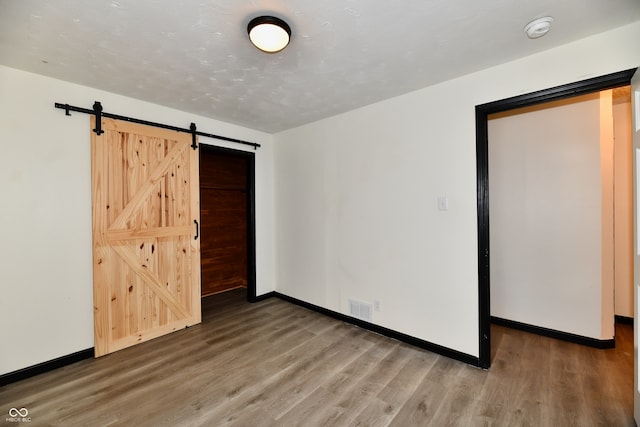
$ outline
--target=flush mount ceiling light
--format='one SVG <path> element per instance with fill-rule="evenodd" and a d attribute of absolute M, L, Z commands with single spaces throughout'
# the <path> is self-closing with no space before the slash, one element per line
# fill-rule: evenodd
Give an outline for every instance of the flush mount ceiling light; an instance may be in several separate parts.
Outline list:
<path fill-rule="evenodd" d="M 549 31 L 554 20 L 553 17 L 548 16 L 546 17 L 539 18 L 530 22 L 525 26 L 524 31 L 530 39 L 535 39 L 543 36 Z"/>
<path fill-rule="evenodd" d="M 259 49 L 268 53 L 275 53 L 284 49 L 289 43 L 291 34 L 291 30 L 288 24 L 281 19 L 271 16 L 262 16 L 252 19 L 249 23 L 247 29 L 251 42 Z"/>

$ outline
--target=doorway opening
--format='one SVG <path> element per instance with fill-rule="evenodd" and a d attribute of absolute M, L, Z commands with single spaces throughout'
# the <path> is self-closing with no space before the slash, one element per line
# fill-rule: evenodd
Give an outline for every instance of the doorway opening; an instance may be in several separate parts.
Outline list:
<path fill-rule="evenodd" d="M 208 296 L 238 288 L 246 289 L 247 300 L 253 303 L 256 299 L 256 250 L 255 227 L 255 154 L 251 152 L 200 144 L 200 193 L 202 297 Z"/>
<path fill-rule="evenodd" d="M 484 368 L 489 368 L 491 364 L 491 344 L 490 276 L 489 191 L 489 168 L 488 119 L 491 114 L 502 113 L 519 108 L 532 106 L 552 101 L 556 101 L 573 97 L 629 85 L 635 69 L 620 72 L 515 97 L 476 106 L 476 160 L 477 182 L 477 216 L 478 238 L 479 343 L 479 365 Z"/>
<path fill-rule="evenodd" d="M 633 248 L 631 114 L 630 86 L 617 88 L 510 111 L 489 116 L 489 140 L 491 283 L 491 307 L 492 323 L 598 348 L 609 348 L 615 345 L 614 314 L 633 318 Z"/>

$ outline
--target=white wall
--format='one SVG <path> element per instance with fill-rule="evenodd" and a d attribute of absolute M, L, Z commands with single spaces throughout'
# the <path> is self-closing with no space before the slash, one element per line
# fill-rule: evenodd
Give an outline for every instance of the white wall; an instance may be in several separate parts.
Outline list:
<path fill-rule="evenodd" d="M 604 339 L 614 339 L 615 330 L 614 307 L 614 285 L 615 276 L 614 271 L 615 263 L 614 240 L 614 147 L 613 112 L 612 90 L 600 91 L 600 148 L 601 210 L 601 284 L 600 294 L 601 298 L 600 320 L 601 324 L 599 338 Z M 598 339 L 598 334 L 592 336 Z"/>
<path fill-rule="evenodd" d="M 278 244 L 278 291 L 317 305 L 346 314 L 348 297 L 368 301 L 380 300 L 381 312 L 374 312 L 374 323 L 478 357 L 478 297 L 475 146 L 475 105 L 639 66 L 640 54 L 636 41 L 640 39 L 640 22 L 624 27 L 516 61 L 469 75 L 275 135 Z M 437 211 L 437 196 L 449 196 L 449 211 Z"/>
<path fill-rule="evenodd" d="M 0 210 L 0 375 L 82 350 L 93 347 L 92 270 L 90 166 L 90 139 L 89 116 L 77 112 L 66 118 L 63 110 L 54 108 L 54 102 L 60 102 L 89 108 L 98 99 L 108 112 L 186 127 L 194 121 L 200 130 L 259 143 L 263 146 L 256 151 L 256 189 L 257 291 L 259 295 L 275 289 L 273 175 L 273 147 L 271 135 L 89 88 L 0 66 L 0 176 L 2 201 Z M 238 148 L 243 147 L 201 137 L 201 142 Z"/>
<path fill-rule="evenodd" d="M 615 282 L 615 314 L 627 317 L 634 317 L 633 296 L 633 217 L 632 194 L 632 176 L 631 103 L 629 98 L 626 102 L 614 103 L 613 107 L 615 143 L 614 147 L 615 159 Z"/>
<path fill-rule="evenodd" d="M 613 338 L 613 247 L 608 247 L 613 238 L 613 177 L 612 159 L 613 151 L 612 126 L 612 117 L 602 105 L 611 112 L 611 91 L 606 91 L 608 95 L 602 102 L 598 93 L 499 114 L 489 120 L 489 167 L 491 275 L 491 310 L 493 316 L 598 339 Z"/>

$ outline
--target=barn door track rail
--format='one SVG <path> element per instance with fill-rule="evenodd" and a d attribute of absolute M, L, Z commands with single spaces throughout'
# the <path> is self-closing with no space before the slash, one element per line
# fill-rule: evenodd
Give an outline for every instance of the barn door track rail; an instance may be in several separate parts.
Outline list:
<path fill-rule="evenodd" d="M 71 115 L 71 111 L 94 115 L 96 118 L 96 127 L 92 130 L 98 135 L 104 133 L 101 121 L 102 117 L 125 121 L 187 133 L 192 134 L 192 144 L 191 146 L 194 150 L 198 148 L 196 141 L 196 136 L 201 136 L 251 146 L 256 150 L 260 144 L 199 131 L 197 131 L 195 123 L 191 123 L 189 128 L 182 128 L 175 126 L 138 119 L 109 113 L 103 112 L 103 107 L 99 101 L 95 101 L 92 109 L 83 108 L 61 103 L 55 103 L 55 108 L 64 109 L 67 116 Z"/>

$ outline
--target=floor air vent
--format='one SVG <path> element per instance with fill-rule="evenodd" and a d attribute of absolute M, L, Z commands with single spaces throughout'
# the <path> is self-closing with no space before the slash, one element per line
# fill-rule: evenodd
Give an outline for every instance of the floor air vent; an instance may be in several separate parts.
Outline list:
<path fill-rule="evenodd" d="M 349 299 L 349 314 L 354 317 L 367 321 L 372 321 L 372 304 L 362 302 Z"/>

